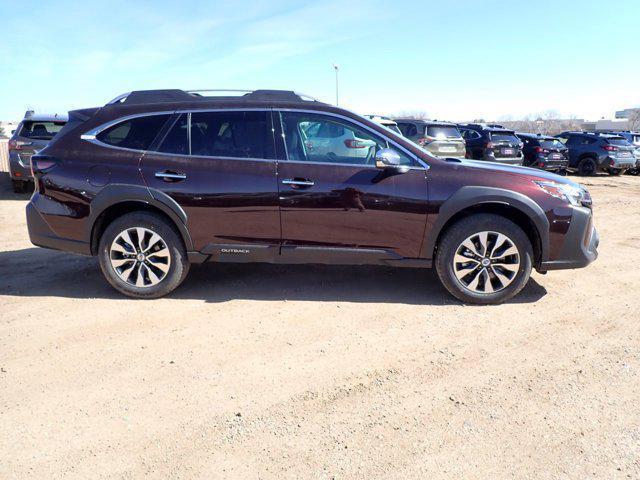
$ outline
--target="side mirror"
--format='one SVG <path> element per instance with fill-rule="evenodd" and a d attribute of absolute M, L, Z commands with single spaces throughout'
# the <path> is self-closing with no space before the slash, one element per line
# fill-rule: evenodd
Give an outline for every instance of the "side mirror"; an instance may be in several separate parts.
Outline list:
<path fill-rule="evenodd" d="M 375 158 L 376 168 L 384 170 L 388 172 L 401 173 L 409 172 L 409 167 L 405 165 L 401 165 L 401 157 L 395 150 L 388 148 L 383 148 L 376 153 Z"/>
<path fill-rule="evenodd" d="M 375 157 L 376 167 L 381 169 L 390 168 L 395 168 L 400 167 L 401 158 L 399 154 L 394 150 L 389 148 L 384 148 L 377 151 Z"/>

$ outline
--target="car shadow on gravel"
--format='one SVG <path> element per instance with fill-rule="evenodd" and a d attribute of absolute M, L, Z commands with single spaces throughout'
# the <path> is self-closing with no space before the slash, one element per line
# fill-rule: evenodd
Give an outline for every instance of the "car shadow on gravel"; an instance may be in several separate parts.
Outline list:
<path fill-rule="evenodd" d="M 213 303 L 220 303 L 238 299 L 266 301 L 334 301 L 364 303 L 392 303 L 422 305 L 460 305 L 459 301 L 450 296 L 440 283 L 434 270 L 369 266 L 281 265 L 259 264 L 216 264 L 193 265 L 185 282 L 167 298 L 174 299 L 197 299 Z M 38 248 L 0 252 L 0 295 L 29 297 L 46 296 L 89 299 L 96 298 L 128 300 L 111 288 L 104 279 L 95 258 L 87 257 Z M 548 292 L 532 278 L 523 291 L 508 303 L 529 303 L 537 301 Z"/>

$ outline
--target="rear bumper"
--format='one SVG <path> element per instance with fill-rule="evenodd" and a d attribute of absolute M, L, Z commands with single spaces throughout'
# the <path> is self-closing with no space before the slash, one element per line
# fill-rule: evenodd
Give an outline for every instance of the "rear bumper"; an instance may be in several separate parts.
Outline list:
<path fill-rule="evenodd" d="M 583 268 L 593 262 L 598 256 L 597 248 L 599 244 L 599 236 L 593 224 L 593 218 L 591 210 L 585 207 L 575 207 L 573 213 L 569 228 L 565 236 L 564 243 L 558 256 L 555 260 L 542 262 L 538 270 L 543 272 L 550 270 Z"/>
<path fill-rule="evenodd" d="M 32 200 L 27 204 L 26 213 L 27 224 L 30 241 L 37 246 L 51 249 L 60 250 L 86 255 L 91 255 L 90 246 L 87 242 L 62 238 L 56 235 L 39 212 L 34 205 Z"/>
<path fill-rule="evenodd" d="M 634 157 L 624 158 L 608 157 L 604 165 L 610 168 L 623 169 L 627 169 L 635 167 L 636 163 L 636 159 Z"/>
<path fill-rule="evenodd" d="M 20 159 L 17 153 L 12 152 L 9 156 L 10 173 L 11 179 L 16 180 L 24 180 L 22 181 L 32 180 L 31 168 L 29 164 L 24 164 Z"/>

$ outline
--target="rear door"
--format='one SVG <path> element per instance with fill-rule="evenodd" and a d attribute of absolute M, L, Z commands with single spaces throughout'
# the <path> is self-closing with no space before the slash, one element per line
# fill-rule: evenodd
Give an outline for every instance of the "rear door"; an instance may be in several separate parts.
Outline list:
<path fill-rule="evenodd" d="M 234 261 L 246 261 L 267 260 L 277 253 L 280 241 L 280 224 L 272 123 L 270 110 L 186 111 L 175 115 L 172 124 L 163 138 L 157 141 L 154 150 L 146 153 L 141 162 L 142 176 L 149 187 L 165 193 L 175 200 L 186 212 L 189 230 L 196 250 L 217 255 L 222 259 L 232 256 Z"/>

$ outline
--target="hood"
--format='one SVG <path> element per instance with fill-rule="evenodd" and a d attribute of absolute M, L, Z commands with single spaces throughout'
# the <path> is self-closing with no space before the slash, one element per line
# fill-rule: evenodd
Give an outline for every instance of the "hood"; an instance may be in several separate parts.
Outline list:
<path fill-rule="evenodd" d="M 473 160 L 468 160 L 466 159 L 459 162 L 467 168 L 493 171 L 497 173 L 502 173 L 525 177 L 528 179 L 541 179 L 563 184 L 568 184 L 577 187 L 581 187 L 577 183 L 564 176 L 559 175 L 539 169 L 521 166 L 514 166 L 493 162 Z"/>

